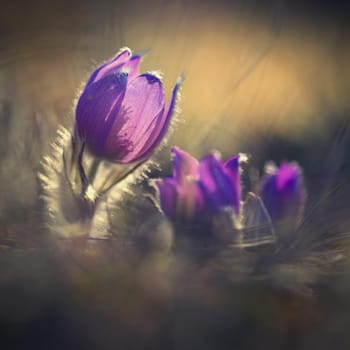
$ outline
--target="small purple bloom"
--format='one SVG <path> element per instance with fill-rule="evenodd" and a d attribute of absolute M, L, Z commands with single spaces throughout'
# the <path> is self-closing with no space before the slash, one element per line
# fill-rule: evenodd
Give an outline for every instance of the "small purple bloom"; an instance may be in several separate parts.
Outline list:
<path fill-rule="evenodd" d="M 266 174 L 260 186 L 259 193 L 270 216 L 273 221 L 278 221 L 288 219 L 292 219 L 297 222 L 301 217 L 303 212 L 306 196 L 306 192 L 304 188 L 302 177 L 302 172 L 298 164 L 283 162 L 279 168 L 272 164 L 269 164 L 266 168 Z"/>
<path fill-rule="evenodd" d="M 76 127 L 78 134 L 93 154 L 99 157 L 118 163 L 130 163 L 147 158 L 161 141 L 167 130 L 174 112 L 176 100 L 180 82 L 177 83 L 173 91 L 170 103 L 166 106 L 162 83 L 156 75 L 149 73 L 139 74 L 138 67 L 141 57 L 140 55 L 133 55 L 128 48 L 122 50 L 114 57 L 95 70 L 89 79 L 78 102 L 76 110 Z"/>
<path fill-rule="evenodd" d="M 204 210 L 205 206 L 204 194 L 199 183 L 199 161 L 186 152 L 176 147 L 172 148 L 173 166 L 173 175 L 174 176 L 155 181 L 159 191 L 160 204 L 163 211 L 168 218 L 174 221 L 178 220 L 187 222 L 190 221 L 195 221 Z"/>
<path fill-rule="evenodd" d="M 238 216 L 240 208 L 240 187 L 239 158 L 238 156 L 231 158 L 223 164 L 216 154 L 210 154 L 204 157 L 200 162 L 189 154 L 175 147 L 172 149 L 173 159 L 173 176 L 156 181 L 159 191 L 160 205 L 166 216 L 172 220 L 192 221 L 205 220 L 212 214 L 218 214 L 224 207 L 231 207 Z"/>

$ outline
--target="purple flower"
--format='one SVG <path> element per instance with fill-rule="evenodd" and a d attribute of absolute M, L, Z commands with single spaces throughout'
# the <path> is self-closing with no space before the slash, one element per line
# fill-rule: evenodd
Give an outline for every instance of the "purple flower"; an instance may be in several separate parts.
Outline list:
<path fill-rule="evenodd" d="M 196 236 L 204 239 L 209 237 L 224 242 L 235 242 L 247 247 L 276 242 L 277 237 L 275 231 L 278 227 L 278 232 L 289 232 L 292 223 L 298 224 L 303 212 L 306 194 L 303 184 L 302 171 L 296 163 L 283 163 L 279 168 L 270 163 L 266 167 L 266 175 L 262 180 L 256 194 L 248 193 L 242 202 L 240 175 L 240 163 L 243 159 L 238 155 L 230 158 L 223 163 L 217 153 L 210 153 L 199 161 L 181 149 L 174 147 L 172 151 L 173 159 L 173 173 L 171 177 L 167 177 L 156 181 L 159 197 L 160 206 L 165 214 L 175 225 L 178 233 L 186 232 L 187 227 L 191 229 L 190 236 Z"/>
<path fill-rule="evenodd" d="M 156 75 L 149 73 L 139 74 L 138 67 L 141 57 L 140 55 L 133 55 L 128 48 L 122 50 L 114 57 L 95 70 L 89 79 L 78 102 L 76 110 L 76 127 L 78 134 L 93 154 L 117 163 L 130 163 L 147 158 L 161 141 L 167 130 L 175 108 L 175 104 L 180 82 L 177 83 L 173 91 L 170 103 L 166 106 L 162 83 Z"/>
<path fill-rule="evenodd" d="M 303 212 L 306 196 L 306 192 L 304 188 L 302 177 L 302 172 L 297 163 L 291 163 L 283 162 L 279 168 L 270 163 L 266 168 L 266 175 L 262 181 L 259 190 L 259 194 L 270 216 L 273 221 L 278 221 L 287 219 L 291 219 L 297 222 L 301 217 Z"/>
<path fill-rule="evenodd" d="M 159 191 L 160 205 L 163 211 L 168 218 L 174 221 L 178 220 L 187 222 L 190 221 L 195 221 L 201 215 L 205 208 L 205 201 L 203 192 L 199 182 L 199 161 L 186 152 L 176 147 L 172 148 L 173 166 L 173 175 L 174 176 L 155 181 Z"/>
<path fill-rule="evenodd" d="M 217 154 L 210 154 L 203 158 L 200 162 L 189 154 L 175 146 L 172 150 L 173 160 L 173 176 L 156 181 L 159 192 L 160 206 L 168 218 L 174 221 L 206 221 L 211 215 L 219 213 L 224 208 L 231 207 L 238 216 L 240 209 L 240 186 L 239 163 L 239 157 L 235 156 L 224 163 L 222 163 Z"/>

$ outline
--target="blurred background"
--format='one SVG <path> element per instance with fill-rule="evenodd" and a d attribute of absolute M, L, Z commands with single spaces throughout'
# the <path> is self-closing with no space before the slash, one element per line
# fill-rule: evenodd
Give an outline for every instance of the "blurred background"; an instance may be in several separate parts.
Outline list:
<path fill-rule="evenodd" d="M 38 232 L 43 235 L 37 197 L 38 189 L 36 174 L 42 157 L 49 153 L 58 125 L 72 126 L 74 120 L 74 105 L 83 83 L 95 67 L 112 56 L 123 46 L 128 46 L 135 52 L 150 49 L 143 61 L 141 70 L 162 70 L 167 97 L 181 72 L 186 76 L 181 95 L 180 118 L 169 141 L 199 157 L 213 149 L 220 150 L 225 158 L 240 151 L 251 155 L 251 163 L 261 172 L 264 162 L 271 159 L 277 162 L 286 159 L 299 161 L 304 169 L 311 203 L 317 202 L 330 187 L 348 180 L 350 140 L 348 127 L 350 110 L 350 26 L 348 1 L 292 1 L 293 0 L 177 1 L 151 0 L 149 1 L 2 0 L 0 13 L 0 219 L 5 278 L 1 280 L 3 301 L 13 294 L 12 304 L 0 312 L 3 333 L 12 342 L 19 333 L 17 347 L 58 348 L 61 340 L 66 347 L 75 344 L 83 348 L 166 348 L 170 338 L 174 349 L 255 348 L 246 329 L 254 328 L 254 333 L 260 340 L 260 348 L 305 348 L 316 344 L 326 349 L 335 333 L 344 341 L 336 348 L 348 348 L 349 299 L 346 279 L 338 282 L 337 292 L 328 290 L 320 310 L 308 299 L 278 291 L 271 292 L 263 286 L 232 286 L 228 289 L 210 290 L 216 301 L 223 297 L 225 301 L 217 305 L 206 303 L 209 296 L 203 292 L 205 320 L 214 318 L 214 323 L 199 322 L 202 305 L 191 302 L 193 295 L 178 305 L 185 310 L 188 304 L 193 312 L 180 312 L 177 322 L 167 312 L 174 307 L 148 291 L 143 294 L 125 272 L 108 271 L 99 288 L 84 290 L 80 299 L 81 283 L 72 287 L 75 277 L 60 275 L 61 259 L 48 269 L 43 268 L 49 257 L 34 257 L 27 252 L 18 259 L 9 252 L 9 247 L 16 246 L 18 237 L 29 245 Z M 327 205 L 327 213 L 315 225 L 330 224 L 334 230 L 348 231 L 349 187 L 343 187 Z M 108 305 L 118 314 L 125 296 L 120 290 L 116 301 L 107 281 L 113 281 L 113 286 L 118 286 L 116 275 L 134 292 L 127 308 L 133 316 L 122 324 L 128 330 L 119 334 L 114 333 L 120 318 L 108 311 Z M 251 322 L 252 311 L 250 302 L 232 303 L 230 291 L 233 287 L 239 296 L 254 300 L 265 296 L 272 306 L 275 299 L 280 313 L 275 314 L 276 320 L 284 320 L 277 328 L 273 319 L 254 309 L 260 315 Z M 169 146 L 157 156 L 165 171 L 169 171 Z M 194 332 L 192 322 L 201 324 L 199 334 L 187 341 L 185 324 Z M 239 334 L 241 320 L 247 336 L 231 338 L 231 333 Z M 98 335 L 101 325 L 93 320 L 98 313 L 104 327 L 103 336 Z M 330 327 L 323 344 L 316 335 Z M 29 291 L 22 286 L 39 283 L 40 287 Z M 344 304 L 328 306 L 334 296 Z M 202 340 L 201 333 L 212 334 L 211 340 Z M 130 346 L 133 334 L 140 334 L 140 343 L 135 340 Z M 85 329 L 93 330 L 87 340 L 83 336 Z M 57 311 L 73 308 L 73 314 L 65 314 Z M 42 272 L 44 283 L 33 276 Z M 231 306 L 239 315 L 234 317 L 229 311 Z M 92 309 L 84 307 L 94 301 L 97 303 Z M 59 276 L 57 281 L 51 275 L 54 270 Z M 150 316 L 154 322 L 146 328 Z M 20 260 L 27 268 L 17 266 Z M 123 345 L 114 345 L 123 338 Z M 22 308 L 31 307 L 27 314 Z M 148 340 L 152 346 L 141 343 Z M 101 263 L 104 271 L 108 264 Z M 86 316 L 86 324 L 80 321 Z"/>

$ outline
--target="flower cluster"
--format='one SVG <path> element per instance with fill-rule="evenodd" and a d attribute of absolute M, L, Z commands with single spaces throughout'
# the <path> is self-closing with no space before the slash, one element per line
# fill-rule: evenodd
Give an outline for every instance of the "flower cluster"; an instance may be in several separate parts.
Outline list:
<path fill-rule="evenodd" d="M 187 221 L 196 221 L 201 219 L 205 213 L 218 213 L 224 207 L 231 207 L 238 216 L 240 209 L 240 185 L 239 162 L 239 156 L 232 157 L 223 164 L 217 154 L 210 154 L 203 158 L 200 162 L 189 154 L 175 146 L 172 150 L 173 162 L 173 176 L 156 181 L 159 190 L 160 204 L 166 216 L 172 220 Z"/>
<path fill-rule="evenodd" d="M 240 174 L 240 155 L 233 156 L 223 163 L 218 154 L 210 153 L 199 161 L 186 152 L 176 147 L 172 149 L 173 161 L 173 176 L 155 181 L 158 188 L 160 205 L 167 217 L 174 223 L 191 223 L 195 224 L 202 223 L 208 224 L 223 213 L 229 213 L 232 219 L 232 231 L 245 230 L 271 223 L 278 224 L 286 219 L 297 223 L 302 215 L 306 194 L 303 184 L 301 168 L 295 163 L 282 163 L 279 168 L 271 163 L 266 166 L 266 173 L 261 181 L 255 194 L 249 193 L 246 198 L 242 201 Z M 256 237 L 257 242 L 264 238 L 263 230 L 261 230 L 260 236 Z"/>
<path fill-rule="evenodd" d="M 114 186 L 150 157 L 165 135 L 173 116 L 181 80 L 174 87 L 170 101 L 166 105 L 162 82 L 155 73 L 139 73 L 140 55 L 131 53 L 130 49 L 124 48 L 115 56 L 96 69 L 90 77 L 77 103 L 75 129 L 71 152 L 71 163 L 64 165 L 64 173 L 69 178 L 62 182 L 70 185 L 70 189 L 61 192 L 73 193 L 73 199 L 57 206 L 57 212 L 65 210 L 68 214 L 72 214 L 74 204 L 78 203 L 77 216 L 85 222 L 97 217 L 97 203 Z M 175 146 L 172 150 L 173 164 L 173 176 L 157 180 L 160 207 L 169 220 L 178 228 L 185 227 L 199 237 L 216 235 L 217 231 L 225 231 L 225 240 L 231 240 L 240 235 L 246 242 L 252 239 L 260 242 L 266 237 L 272 238 L 274 227 L 282 227 L 281 222 L 298 224 L 302 214 L 306 195 L 303 185 L 301 168 L 295 163 L 284 163 L 279 167 L 269 163 L 266 167 L 266 174 L 254 192 L 243 196 L 241 185 L 241 163 L 244 157 L 236 155 L 223 162 L 218 153 L 213 152 L 199 160 Z M 101 159 L 120 164 L 120 173 L 108 168 L 99 169 Z M 47 168 L 52 169 L 55 163 L 53 159 Z M 89 150 L 88 156 L 83 158 L 85 148 Z M 51 173 L 44 178 L 50 183 Z M 57 195 L 58 201 L 65 196 Z"/>

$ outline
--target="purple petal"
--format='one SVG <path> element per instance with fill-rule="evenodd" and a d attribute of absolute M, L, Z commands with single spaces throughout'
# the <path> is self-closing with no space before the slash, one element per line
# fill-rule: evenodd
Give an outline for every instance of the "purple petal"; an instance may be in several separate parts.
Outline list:
<path fill-rule="evenodd" d="M 150 155 L 159 144 L 162 140 L 166 133 L 170 124 L 171 119 L 175 109 L 177 97 L 178 97 L 178 92 L 182 82 L 182 79 L 178 79 L 178 81 L 174 88 L 172 93 L 172 97 L 170 102 L 161 116 L 157 120 L 157 122 L 150 135 L 148 135 L 148 139 L 147 143 L 145 143 L 136 160 L 144 158 Z"/>
<path fill-rule="evenodd" d="M 164 112 L 161 125 L 161 128 L 158 135 L 157 134 L 157 139 L 155 143 L 157 146 L 161 141 L 165 135 L 168 130 L 168 128 L 170 124 L 171 119 L 175 111 L 177 101 L 179 94 L 179 90 L 181 86 L 183 81 L 183 77 L 180 77 L 177 81 L 177 82 L 173 90 L 171 99 Z"/>
<path fill-rule="evenodd" d="M 127 62 L 123 64 L 121 68 L 122 72 L 124 72 L 128 73 L 129 82 L 133 79 L 138 75 L 139 75 L 139 66 L 142 56 L 138 55 L 133 55 Z"/>
<path fill-rule="evenodd" d="M 224 164 L 224 169 L 225 167 L 226 172 L 229 176 L 233 187 L 235 190 L 234 207 L 239 209 L 240 205 L 241 197 L 241 191 L 240 176 L 239 155 L 238 155 L 228 159 Z"/>
<path fill-rule="evenodd" d="M 170 178 L 163 178 L 165 179 L 155 181 L 158 188 L 159 192 L 160 205 L 164 213 L 168 218 L 172 220 L 176 218 L 176 214 L 177 192 L 177 183 L 174 179 Z"/>
<path fill-rule="evenodd" d="M 168 218 L 174 221 L 184 221 L 188 222 L 198 219 L 205 205 L 204 196 L 203 192 L 197 181 L 187 181 L 180 185 L 174 178 L 164 178 L 163 180 L 155 181 L 158 187 L 159 193 L 160 204 L 163 211 Z"/>
<path fill-rule="evenodd" d="M 224 168 L 226 169 L 230 176 L 234 177 L 235 178 L 239 177 L 239 155 L 238 155 L 228 159 L 224 164 Z"/>
<path fill-rule="evenodd" d="M 277 189 L 283 190 L 287 190 L 293 192 L 298 184 L 301 175 L 301 171 L 297 164 L 293 163 L 290 164 L 286 163 L 282 163 L 282 164 L 279 169 L 277 175 Z"/>
<path fill-rule="evenodd" d="M 110 74 L 117 73 L 127 73 L 128 75 L 128 80 L 130 81 L 136 77 L 139 73 L 139 64 L 141 60 L 141 56 L 136 55 L 131 57 L 126 61 L 121 63 L 120 64 L 120 60 L 116 61 L 104 66 L 104 68 L 100 70 L 95 79 L 95 81 L 96 81 Z"/>
<path fill-rule="evenodd" d="M 96 82 L 109 74 L 114 73 L 119 73 L 123 67 L 125 63 L 126 63 L 130 60 L 131 54 L 131 50 L 127 48 L 119 52 L 116 56 L 112 58 L 95 70 L 88 81 L 87 85 Z"/>
<path fill-rule="evenodd" d="M 193 157 L 188 153 L 184 151 L 177 147 L 172 147 L 173 167 L 173 177 L 180 183 L 185 182 L 186 178 L 191 177 L 195 179 L 199 177 L 199 163 L 197 159 Z"/>
<path fill-rule="evenodd" d="M 205 203 L 204 194 L 202 189 L 197 181 L 193 180 L 190 180 L 178 185 L 178 196 L 176 206 L 177 210 L 176 214 L 179 219 L 186 221 L 195 221 L 202 213 Z"/>
<path fill-rule="evenodd" d="M 220 160 L 214 154 L 208 154 L 200 163 L 200 180 L 207 197 L 208 202 L 210 203 L 213 211 L 218 213 L 224 206 L 232 206 L 237 214 L 239 211 L 239 203 L 237 203 L 237 189 L 233 186 L 230 178 Z"/>
<path fill-rule="evenodd" d="M 132 53 L 130 49 L 126 47 L 121 49 L 120 49 L 118 53 L 113 57 L 106 62 L 106 64 L 109 64 L 114 62 L 118 62 L 118 64 L 121 64 L 125 62 L 131 57 Z"/>
<path fill-rule="evenodd" d="M 260 191 L 261 197 L 270 215 L 273 220 L 281 220 L 289 218 L 292 218 L 297 221 L 302 214 L 306 195 L 302 180 L 302 173 L 300 167 L 295 163 L 284 163 L 278 168 L 270 168 L 270 173 L 265 176 L 260 187 Z"/>
<path fill-rule="evenodd" d="M 106 151 L 108 155 L 116 161 L 123 163 L 129 163 L 140 159 L 145 145 L 150 145 L 150 137 L 160 121 L 164 110 L 164 94 L 161 82 L 158 78 L 150 74 L 144 74 L 137 77 L 128 84 L 122 105 L 121 110 L 112 127 L 106 143 Z M 124 147 L 127 140 L 129 147 Z M 123 117 L 121 122 L 121 114 Z"/>
<path fill-rule="evenodd" d="M 92 152 L 99 156 L 105 156 L 104 150 L 106 139 L 115 118 L 118 114 L 126 90 L 127 80 L 127 74 L 114 74 L 106 77 L 98 81 L 87 86 L 80 98 L 77 105 L 76 112 L 76 123 L 79 134 L 87 143 Z"/>

